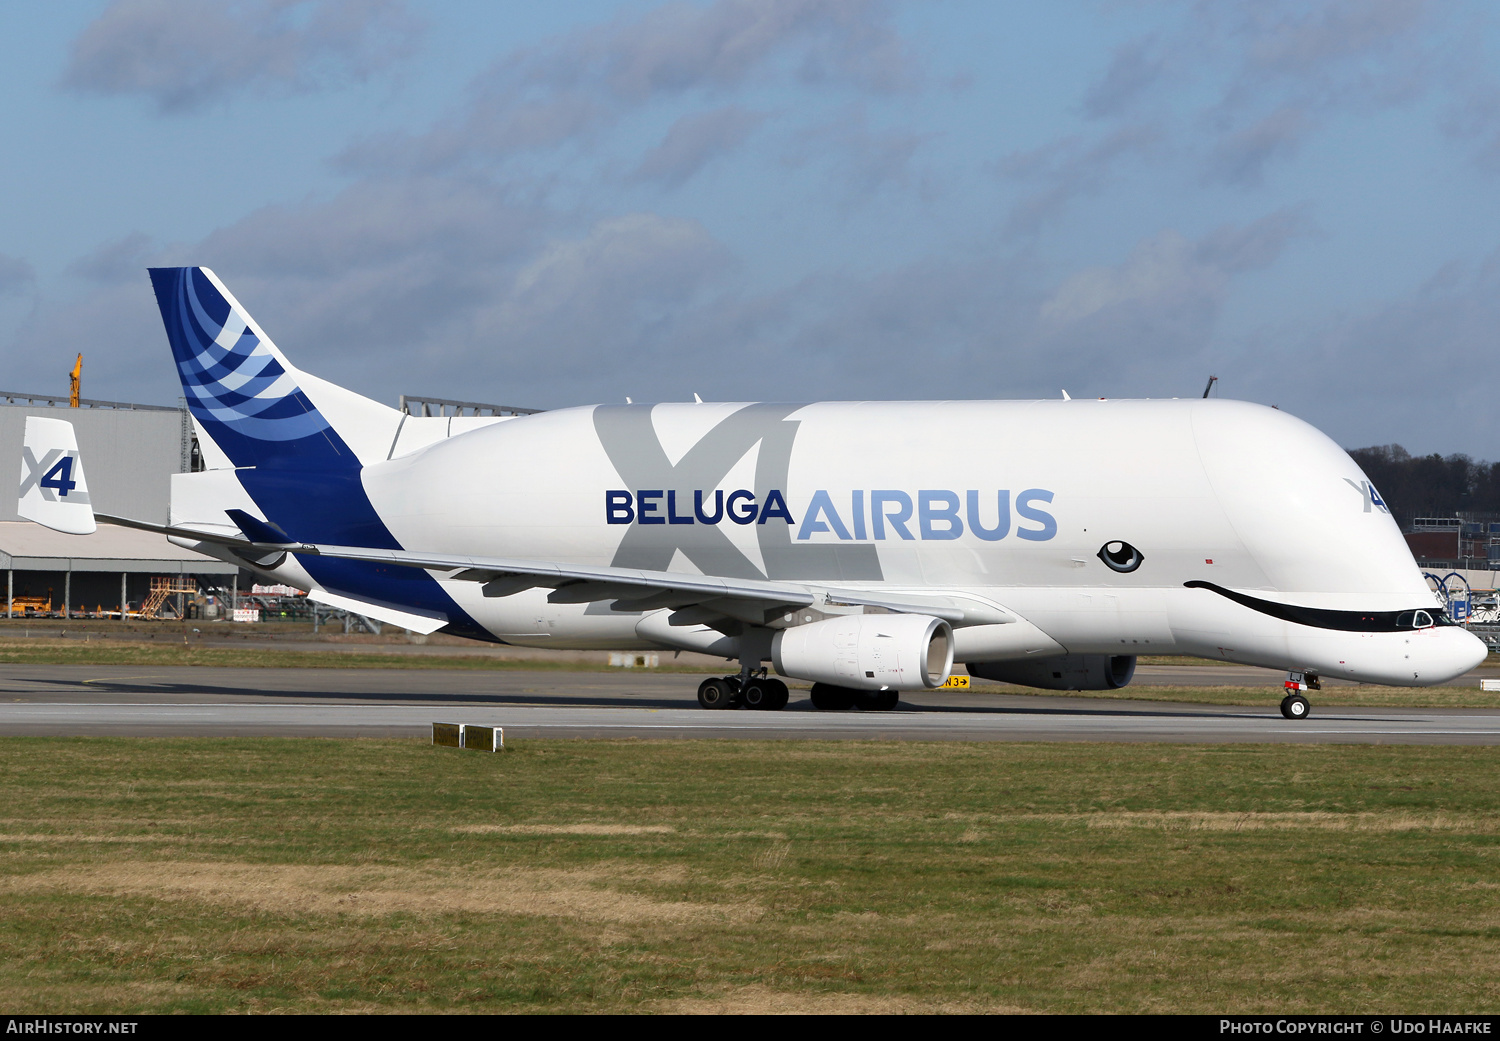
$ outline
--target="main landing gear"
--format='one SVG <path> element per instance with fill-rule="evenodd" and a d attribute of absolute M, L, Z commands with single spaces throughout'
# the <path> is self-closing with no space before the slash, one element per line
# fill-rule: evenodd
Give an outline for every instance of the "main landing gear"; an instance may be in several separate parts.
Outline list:
<path fill-rule="evenodd" d="M 769 677 L 763 668 L 759 674 L 710 678 L 703 681 L 698 688 L 698 701 L 704 709 L 742 708 L 773 711 L 783 709 L 789 701 L 789 691 L 785 683 L 778 679 Z"/>
<path fill-rule="evenodd" d="M 1319 677 L 1314 673 L 1290 672 L 1284 684 L 1286 693 L 1280 705 L 1281 712 L 1286 719 L 1299 720 L 1307 718 L 1310 712 L 1310 703 L 1302 692 L 1306 690 L 1321 690 Z"/>
<path fill-rule="evenodd" d="M 789 701 L 789 692 L 785 682 L 768 676 L 764 668 L 757 673 L 743 672 L 739 676 L 715 677 L 703 680 L 698 689 L 698 700 L 702 708 L 715 710 L 737 708 L 774 711 L 783 709 Z M 822 710 L 845 710 L 888 711 L 896 709 L 901 694 L 895 690 L 870 691 L 842 687 L 824 683 L 815 683 L 810 692 L 813 707 Z"/>

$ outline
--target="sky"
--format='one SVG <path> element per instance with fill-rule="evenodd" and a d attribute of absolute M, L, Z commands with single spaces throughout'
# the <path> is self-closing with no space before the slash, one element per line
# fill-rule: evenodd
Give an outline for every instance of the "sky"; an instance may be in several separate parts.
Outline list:
<path fill-rule="evenodd" d="M 1216 395 L 1278 405 L 1351 447 L 1400 442 L 1411 452 L 1500 456 L 1500 7 L 1461 0 L 885 2 L 878 0 L 695 0 L 558 4 L 376 0 L 125 0 L 45 4 L 0 0 L 0 391 L 63 393 L 75 353 L 83 351 L 85 397 L 174 404 L 180 395 L 145 267 L 208 265 L 298 367 L 393 405 L 400 393 L 545 408 L 605 401 L 895 399 L 1196 396 L 1217 375 Z"/>

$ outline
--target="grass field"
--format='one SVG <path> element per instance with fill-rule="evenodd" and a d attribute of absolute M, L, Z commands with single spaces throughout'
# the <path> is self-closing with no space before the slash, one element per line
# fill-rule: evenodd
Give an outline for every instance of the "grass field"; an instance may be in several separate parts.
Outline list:
<path fill-rule="evenodd" d="M 435 748 L 412 741 L 40 739 L 0 738 L 0 1006 L 12 1011 L 1187 1011 L 1496 1012 L 1500 1000 L 1500 748 L 1463 747 L 526 741 L 497 756 Z"/>

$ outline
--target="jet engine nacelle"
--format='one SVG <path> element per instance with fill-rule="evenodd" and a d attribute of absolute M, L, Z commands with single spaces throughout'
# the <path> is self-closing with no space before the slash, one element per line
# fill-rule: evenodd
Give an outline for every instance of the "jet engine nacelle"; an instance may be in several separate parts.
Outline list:
<path fill-rule="evenodd" d="M 1136 665 L 1136 656 L 1087 654 L 1083 655 L 1067 655 L 1036 659 L 968 663 L 966 667 L 971 676 L 1038 688 L 1060 690 L 1104 690 L 1121 688 L 1131 683 Z"/>
<path fill-rule="evenodd" d="M 949 676 L 953 661 L 952 629 L 947 622 L 931 616 L 912 614 L 859 615 L 837 617 L 794 627 L 777 633 L 772 642 L 772 661 L 781 675 L 855 689 L 878 690 L 942 686 Z"/>

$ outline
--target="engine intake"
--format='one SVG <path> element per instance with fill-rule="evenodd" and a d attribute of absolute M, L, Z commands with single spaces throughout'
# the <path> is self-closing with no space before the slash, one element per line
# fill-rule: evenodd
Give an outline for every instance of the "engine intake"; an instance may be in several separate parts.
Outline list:
<path fill-rule="evenodd" d="M 1103 690 L 1123 688 L 1131 682 L 1136 664 L 1136 656 L 1114 655 L 1065 655 L 1038 659 L 967 663 L 969 675 L 1002 682 L 1052 690 Z"/>
<path fill-rule="evenodd" d="M 931 616 L 911 614 L 849 615 L 798 626 L 778 632 L 772 641 L 772 659 L 778 674 L 855 689 L 876 690 L 942 686 L 950 674 L 953 660 L 952 630 L 947 622 Z"/>

